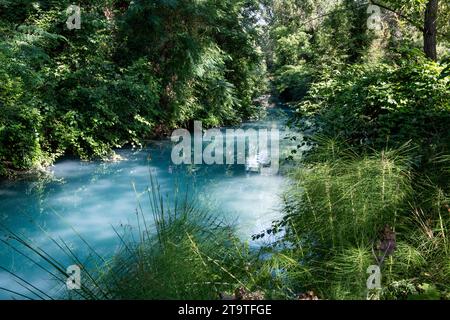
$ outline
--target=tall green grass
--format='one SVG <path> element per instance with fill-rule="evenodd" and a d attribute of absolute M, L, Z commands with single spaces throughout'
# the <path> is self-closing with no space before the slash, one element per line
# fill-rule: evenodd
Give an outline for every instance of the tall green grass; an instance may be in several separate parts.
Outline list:
<path fill-rule="evenodd" d="M 110 292 L 116 299 L 218 299 L 221 292 L 232 291 L 238 287 L 247 288 L 247 283 L 251 277 L 246 268 L 252 258 L 248 246 L 242 243 L 234 236 L 234 228 L 206 210 L 198 207 L 192 201 L 185 199 L 181 202 L 175 201 L 172 207 L 166 206 L 165 202 L 153 185 L 153 191 L 149 192 L 154 229 L 149 231 L 143 214 L 140 226 L 144 225 L 143 234 L 139 242 L 131 245 L 123 241 L 125 250 L 114 257 L 113 268 L 107 275 L 104 282 L 112 283 Z"/>
<path fill-rule="evenodd" d="M 365 154 L 356 154 L 350 147 L 336 139 L 319 138 L 317 147 L 303 166 L 292 173 L 293 184 L 285 196 L 285 218 L 274 226 L 275 231 L 284 228 L 285 234 L 280 243 L 285 246 L 289 243 L 289 248 L 284 250 L 284 254 L 298 262 L 287 272 L 289 285 L 297 291 L 314 290 L 321 298 L 336 299 L 396 298 L 425 297 L 426 290 L 436 290 L 434 297 L 448 297 L 450 292 L 449 263 L 449 239 L 450 215 L 448 209 L 449 197 L 444 190 L 433 185 L 423 185 L 427 177 L 418 175 L 414 169 L 414 159 L 409 156 L 411 149 L 407 144 L 398 150 L 369 151 Z M 368 292 L 366 284 L 368 266 L 381 263 L 382 273 L 382 290 L 378 292 Z M 392 250 L 379 251 L 380 241 L 383 241 L 382 232 L 387 225 L 397 235 Z"/>
<path fill-rule="evenodd" d="M 151 207 L 144 209 L 139 199 L 137 205 L 137 219 L 135 227 L 124 232 L 115 230 L 120 247 L 108 260 L 97 253 L 94 247 L 73 229 L 84 245 L 82 258 L 62 239 L 55 239 L 47 235 L 53 244 L 57 247 L 65 258 L 56 258 L 25 236 L 3 227 L 8 236 L 2 242 L 20 255 L 29 259 L 61 287 L 61 292 L 54 297 L 18 275 L 10 273 L 26 290 L 26 294 L 6 288 L 1 288 L 21 298 L 34 299 L 86 299 L 90 300 L 119 299 L 219 299 L 221 295 L 232 296 L 237 289 L 247 293 L 260 291 L 259 295 L 264 297 L 266 289 L 260 286 L 262 278 L 266 284 L 272 271 L 256 272 L 264 262 L 261 258 L 261 251 L 257 249 L 250 250 L 249 244 L 238 239 L 235 235 L 234 226 L 218 218 L 219 214 L 214 214 L 206 208 L 197 206 L 195 201 L 187 195 L 181 195 L 175 190 L 173 198 L 163 197 L 157 184 L 151 178 L 151 186 L 146 192 Z M 82 266 L 81 290 L 65 291 L 66 281 L 69 276 L 66 272 L 66 267 L 73 264 Z M 136 197 L 141 199 L 142 194 Z"/>

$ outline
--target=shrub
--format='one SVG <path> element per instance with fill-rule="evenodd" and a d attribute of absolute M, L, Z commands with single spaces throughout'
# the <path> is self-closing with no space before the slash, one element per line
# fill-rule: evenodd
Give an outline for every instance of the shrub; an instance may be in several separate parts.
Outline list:
<path fill-rule="evenodd" d="M 445 128 L 449 120 L 450 96 L 449 86 L 450 78 L 446 76 L 442 76 L 445 65 L 440 65 L 424 58 L 420 55 L 413 53 L 399 65 L 377 64 L 352 65 L 333 76 L 326 74 L 318 81 L 313 84 L 307 98 L 299 104 L 298 110 L 301 115 L 317 115 L 319 123 L 325 135 L 338 136 L 348 140 L 355 145 L 369 145 L 379 149 L 388 146 L 398 147 L 410 140 L 424 151 L 431 149 L 436 152 L 447 152 L 450 140 L 449 131 Z"/>

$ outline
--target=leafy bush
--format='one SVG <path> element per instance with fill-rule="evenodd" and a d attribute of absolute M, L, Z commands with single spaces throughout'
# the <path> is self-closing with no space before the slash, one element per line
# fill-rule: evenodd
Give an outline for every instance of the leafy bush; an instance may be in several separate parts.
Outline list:
<path fill-rule="evenodd" d="M 6 45 L 0 45 L 0 107 L 1 111 L 0 118 L 0 174 L 5 173 L 5 168 L 15 168 L 24 169 L 35 166 L 43 161 L 42 157 L 43 155 L 40 142 L 42 139 L 40 128 L 43 120 L 40 110 L 41 105 L 43 104 L 41 100 L 33 95 L 30 89 L 34 89 L 39 88 L 42 82 L 38 75 L 33 74 L 33 69 L 23 63 L 15 56 L 18 52 Z"/>
<path fill-rule="evenodd" d="M 281 68 L 277 71 L 275 81 L 274 83 L 281 99 L 288 102 L 295 102 L 299 101 L 306 96 L 309 91 L 309 86 L 312 81 L 313 77 L 312 72 L 307 69 L 308 68 L 303 65 L 296 66 L 288 65 Z"/>
<path fill-rule="evenodd" d="M 307 98 L 299 104 L 299 111 L 301 115 L 311 114 L 318 115 L 318 120 L 325 135 L 339 136 L 356 144 L 370 145 L 379 148 L 387 145 L 397 147 L 411 140 L 423 149 L 432 149 L 436 152 L 448 151 L 450 138 L 446 123 L 448 123 L 450 114 L 450 77 L 441 75 L 445 65 L 440 65 L 415 54 L 410 56 L 399 65 L 377 64 L 352 65 L 335 75 L 326 74 L 318 81 L 313 84 Z"/>
<path fill-rule="evenodd" d="M 265 87 L 261 55 L 256 45 L 257 30 L 243 16 L 255 4 L 231 1 L 218 2 L 166 1 L 108 1 L 82 2 L 83 16 L 81 30 L 68 30 L 65 25 L 67 17 L 66 9 L 70 2 L 48 0 L 37 3 L 30 1 L 0 3 L 0 109 L 0 176 L 17 169 L 25 170 L 48 164 L 64 154 L 76 155 L 83 159 L 106 158 L 112 154 L 112 149 L 126 145 L 140 146 L 143 140 L 155 135 L 162 135 L 179 126 L 189 127 L 192 120 L 202 120 L 206 126 L 221 126 L 257 116 L 259 111 L 252 101 Z"/>

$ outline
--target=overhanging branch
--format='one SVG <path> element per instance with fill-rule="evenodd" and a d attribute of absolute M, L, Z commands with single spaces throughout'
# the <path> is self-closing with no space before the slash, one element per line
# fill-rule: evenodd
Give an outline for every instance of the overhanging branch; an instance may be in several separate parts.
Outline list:
<path fill-rule="evenodd" d="M 422 32 L 424 32 L 424 28 L 421 25 L 414 21 L 410 18 L 403 14 L 398 12 L 394 9 L 390 8 L 383 4 L 378 2 L 379 1 L 370 0 L 370 3 L 395 14 L 412 25 L 413 26 L 420 30 Z"/>

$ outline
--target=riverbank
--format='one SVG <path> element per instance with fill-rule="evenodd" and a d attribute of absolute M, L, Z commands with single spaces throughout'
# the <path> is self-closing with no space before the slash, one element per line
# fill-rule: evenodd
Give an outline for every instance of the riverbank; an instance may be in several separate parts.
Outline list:
<path fill-rule="evenodd" d="M 49 157 L 42 162 L 37 163 L 30 168 L 18 169 L 14 167 L 13 163 L 5 161 L 0 161 L 0 180 L 27 180 L 44 178 L 51 174 L 50 168 L 59 161 L 69 157 L 76 157 L 63 153 L 58 156 Z M 145 149 L 145 145 L 151 144 L 155 141 L 161 141 L 169 139 L 173 131 L 180 129 L 186 129 L 193 130 L 193 124 L 185 128 L 176 127 L 171 129 L 160 124 L 145 138 L 137 140 L 136 145 L 127 143 L 118 148 L 109 150 L 109 153 L 101 157 L 97 157 L 80 159 L 80 161 L 90 162 L 101 161 L 106 163 L 111 162 L 116 162 L 126 160 L 116 151 L 132 148 L 136 150 L 140 150 Z M 252 119 L 243 120 L 241 123 L 249 121 L 256 121 L 267 114 L 267 111 L 279 107 L 282 105 L 278 99 L 269 94 L 265 94 L 253 100 L 255 111 Z M 220 130 L 220 127 L 215 128 Z M 210 126 L 206 128 L 212 128 Z"/>

